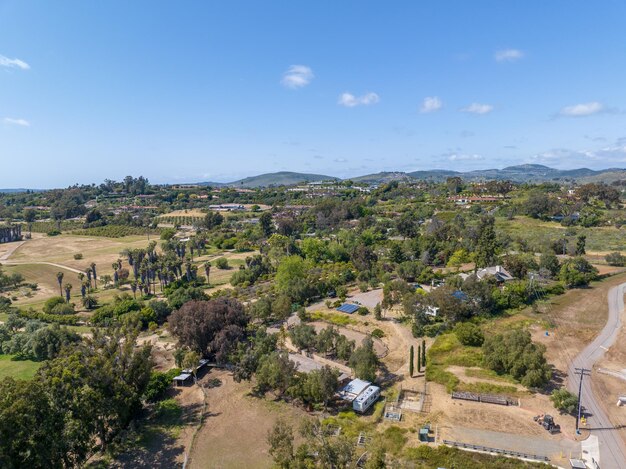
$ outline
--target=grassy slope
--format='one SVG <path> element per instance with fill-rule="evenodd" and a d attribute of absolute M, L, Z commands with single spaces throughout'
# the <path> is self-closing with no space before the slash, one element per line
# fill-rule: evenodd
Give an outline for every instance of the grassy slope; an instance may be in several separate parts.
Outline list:
<path fill-rule="evenodd" d="M 513 237 L 519 237 L 524 239 L 532 246 L 537 247 L 543 245 L 547 245 L 555 240 L 562 239 L 566 232 L 567 228 L 555 222 L 547 222 L 523 216 L 517 216 L 512 220 L 508 220 L 501 218 L 497 218 L 496 221 L 498 230 L 508 234 Z M 587 235 L 586 246 L 588 251 L 607 252 L 623 250 L 625 246 L 623 240 L 624 234 L 621 230 L 614 227 L 597 227 L 593 228 L 573 227 L 576 236 L 569 236 L 570 242 L 575 242 L 575 237 L 581 234 Z"/>
<path fill-rule="evenodd" d="M 0 380 L 8 377 L 12 377 L 16 379 L 23 379 L 27 380 L 32 379 L 40 365 L 39 363 L 28 360 L 14 360 L 12 356 L 8 355 L 0 355 Z"/>

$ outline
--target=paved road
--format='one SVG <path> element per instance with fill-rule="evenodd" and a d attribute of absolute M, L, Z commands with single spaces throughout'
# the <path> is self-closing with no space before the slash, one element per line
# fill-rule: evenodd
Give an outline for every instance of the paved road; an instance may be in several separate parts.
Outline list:
<path fill-rule="evenodd" d="M 573 360 L 568 369 L 568 389 L 572 392 L 578 393 L 579 376 L 575 374 L 575 368 L 583 368 L 592 369 L 595 363 L 604 355 L 606 351 L 615 341 L 621 327 L 624 313 L 624 294 L 626 283 L 611 288 L 608 294 L 608 303 L 609 311 L 607 323 L 595 340 L 590 344 Z M 591 382 L 588 378 L 583 381 L 582 398 L 582 404 L 591 415 L 588 421 L 594 435 L 598 436 L 600 447 L 600 468 L 605 469 L 621 469 L 626 468 L 626 449 L 623 441 L 594 396 L 591 386 Z M 614 405 L 611 401 L 608 405 Z"/>

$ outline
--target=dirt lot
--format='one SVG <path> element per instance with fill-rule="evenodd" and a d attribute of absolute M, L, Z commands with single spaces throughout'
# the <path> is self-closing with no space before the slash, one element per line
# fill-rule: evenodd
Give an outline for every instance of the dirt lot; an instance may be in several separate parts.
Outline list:
<path fill-rule="evenodd" d="M 235 468 L 263 468 L 272 467 L 266 440 L 267 434 L 277 419 L 282 417 L 291 422 L 297 430 L 300 421 L 308 415 L 303 411 L 284 403 L 277 403 L 249 396 L 250 383 L 235 383 L 229 372 L 212 370 L 203 381 L 216 378 L 221 381 L 221 385 L 207 390 L 208 407 L 204 425 L 197 435 L 191 453 L 189 463 L 190 469 L 199 468 L 205 469 L 218 468 L 222 469 Z"/>

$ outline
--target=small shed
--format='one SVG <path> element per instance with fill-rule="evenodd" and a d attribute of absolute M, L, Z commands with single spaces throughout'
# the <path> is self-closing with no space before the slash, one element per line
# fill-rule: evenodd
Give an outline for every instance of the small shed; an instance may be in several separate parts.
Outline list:
<path fill-rule="evenodd" d="M 183 370 L 181 373 L 173 378 L 173 381 L 176 386 L 185 386 L 185 385 L 190 383 L 192 375 L 189 371 L 188 373 L 187 370 Z"/>
<path fill-rule="evenodd" d="M 427 427 L 421 427 L 419 431 L 419 440 L 423 442 L 428 442 L 429 438 L 429 428 Z"/>

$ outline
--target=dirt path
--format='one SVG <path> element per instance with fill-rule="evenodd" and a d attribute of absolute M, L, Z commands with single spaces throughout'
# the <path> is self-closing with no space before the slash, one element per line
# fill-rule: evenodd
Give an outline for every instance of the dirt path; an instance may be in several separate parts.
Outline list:
<path fill-rule="evenodd" d="M 8 261 L 3 264 L 8 266 L 23 265 L 30 265 L 34 264 L 47 265 L 53 266 L 58 268 L 70 271 L 76 273 L 84 273 L 84 271 L 77 269 L 64 265 L 56 263 L 41 261 Z"/>
<path fill-rule="evenodd" d="M 500 380 L 470 376 L 466 375 L 466 370 L 470 369 L 483 370 L 479 368 L 470 368 L 459 366 L 452 365 L 454 366 L 449 366 L 445 369 L 458 377 L 462 382 L 471 383 L 486 383 L 501 386 L 511 386 L 517 388 L 518 391 L 524 391 L 526 390 L 523 386 L 518 384 Z"/>
<path fill-rule="evenodd" d="M 592 369 L 595 363 L 604 356 L 605 352 L 614 344 L 622 325 L 622 317 L 624 313 L 624 294 L 626 282 L 609 290 L 608 299 L 608 319 L 605 326 L 592 343 L 587 346 L 580 354 L 573 359 L 568 368 L 568 389 L 573 392 L 578 392 L 579 377 L 576 373 L 576 368 Z M 622 439 L 604 411 L 593 390 L 590 379 L 583 380 L 582 391 L 583 395 L 582 404 L 590 415 L 588 420 L 594 435 L 598 436 L 600 447 L 601 467 L 608 469 L 618 469 L 626 467 L 626 450 Z"/>
<path fill-rule="evenodd" d="M 6 245 L 7 249 L 1 254 L 0 255 L 0 262 L 3 262 L 9 259 L 9 258 L 19 247 L 23 245 L 26 241 L 19 241 L 17 242 L 9 243 Z"/>

